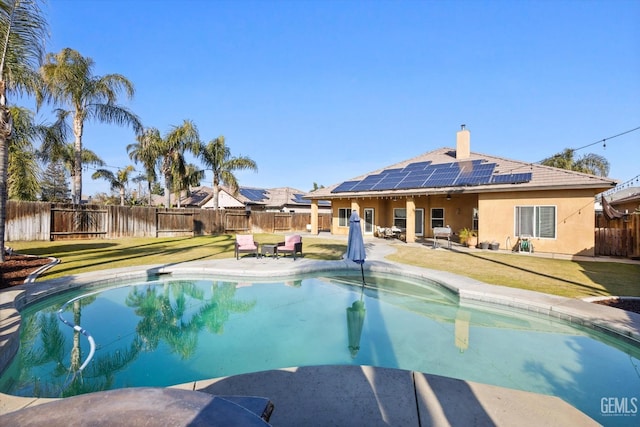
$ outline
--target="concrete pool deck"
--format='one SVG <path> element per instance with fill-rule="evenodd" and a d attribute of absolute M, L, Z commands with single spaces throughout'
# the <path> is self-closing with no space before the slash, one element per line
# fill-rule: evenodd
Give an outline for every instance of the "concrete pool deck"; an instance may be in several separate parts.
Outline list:
<path fill-rule="evenodd" d="M 598 425 L 594 421 L 559 398 L 403 370 L 352 366 L 321 366 L 283 369 L 178 385 L 171 389 L 199 391 L 192 396 L 201 403 L 188 404 L 196 418 L 184 417 L 184 423 L 178 422 L 172 425 L 198 425 L 195 421 L 232 425 L 232 418 L 223 419 L 205 411 L 212 406 L 210 400 L 202 399 L 203 392 L 210 396 L 247 395 L 269 398 L 275 407 L 269 423 L 276 426 L 323 425 L 404 425 L 411 426 L 456 425 Z M 229 259 L 121 269 L 90 273 L 26 285 L 0 292 L 0 367 L 13 357 L 17 349 L 19 316 L 13 304 L 19 309 L 26 304 L 50 294 L 53 287 L 59 291 L 81 286 L 102 284 L 128 279 L 139 279 L 158 274 L 185 275 L 218 275 L 261 279 L 286 278 L 296 274 L 343 269 L 360 269 L 351 261 L 318 261 L 302 258 L 257 258 L 246 256 L 239 260 Z M 459 293 L 461 305 L 468 301 L 505 305 L 561 318 L 607 332 L 615 332 L 634 342 L 640 342 L 640 315 L 578 300 L 491 285 L 448 273 L 398 264 L 385 260 L 385 256 L 395 251 L 392 243 L 378 239 L 366 239 L 367 255 L 365 270 L 434 280 Z M 28 398 L 0 395 L 0 424 L 22 417 L 36 424 L 56 425 L 52 413 L 72 415 L 74 402 L 78 402 L 77 412 L 87 403 L 71 398 L 61 400 Z M 103 425 L 114 425 L 126 418 L 129 425 L 134 425 L 134 409 L 139 412 L 141 424 L 151 420 L 150 414 L 142 411 L 154 397 L 158 399 L 153 411 L 161 420 L 163 412 L 172 410 L 159 399 L 166 396 L 143 389 L 130 389 L 126 398 L 99 399 L 91 405 L 99 409 L 100 404 L 117 410 L 104 410 Z M 36 407 L 50 402 L 41 411 Z M 204 413 L 214 417 L 204 420 Z M 69 419 L 63 416 L 60 420 L 68 423 Z M 127 404 L 120 409 L 118 402 Z"/>

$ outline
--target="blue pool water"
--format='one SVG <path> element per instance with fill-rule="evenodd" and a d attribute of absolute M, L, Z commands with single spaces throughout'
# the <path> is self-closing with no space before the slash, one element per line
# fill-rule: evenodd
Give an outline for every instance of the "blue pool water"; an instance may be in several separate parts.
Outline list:
<path fill-rule="evenodd" d="M 206 279 L 178 280 L 169 277 L 143 283 L 115 286 L 97 291 L 68 293 L 26 308 L 23 312 L 23 326 L 19 353 L 0 379 L 0 392 L 23 396 L 58 397 L 116 388 L 140 386 L 167 386 L 202 379 L 295 366 L 354 364 L 406 369 L 558 396 L 605 425 L 638 424 L 640 416 L 632 411 L 640 406 L 640 347 L 555 319 L 486 306 L 460 306 L 457 297 L 439 286 L 379 275 L 366 277 L 367 288 L 362 291 L 359 275 L 344 275 L 305 277 L 298 280 L 254 284 Z M 57 312 L 68 300 L 82 296 L 65 306 L 61 316 L 71 323 L 80 324 L 96 342 L 95 354 L 81 374 L 73 375 L 90 354 L 87 338 L 61 323 Z M 362 300 L 364 311 L 352 310 L 350 320 L 347 308 Z M 618 404 L 614 415 L 603 402 Z M 622 402 L 626 402 L 627 414 L 619 414 Z M 348 333 L 356 334 L 362 323 L 359 341 Z"/>

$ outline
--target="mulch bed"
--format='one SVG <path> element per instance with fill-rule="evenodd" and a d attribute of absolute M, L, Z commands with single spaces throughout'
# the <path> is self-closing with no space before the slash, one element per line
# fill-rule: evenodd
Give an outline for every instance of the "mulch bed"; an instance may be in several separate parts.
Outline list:
<path fill-rule="evenodd" d="M 23 284 L 28 276 L 42 266 L 47 264 L 51 261 L 47 258 L 42 258 L 23 255 L 14 255 L 5 255 L 5 262 L 0 264 L 0 289 L 6 288 Z"/>

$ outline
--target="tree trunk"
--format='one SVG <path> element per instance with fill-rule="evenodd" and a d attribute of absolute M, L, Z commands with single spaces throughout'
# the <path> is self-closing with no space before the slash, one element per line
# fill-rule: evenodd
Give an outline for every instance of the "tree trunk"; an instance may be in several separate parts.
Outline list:
<path fill-rule="evenodd" d="M 216 210 L 219 208 L 219 182 L 214 173 L 213 184 L 213 209 Z"/>
<path fill-rule="evenodd" d="M 125 189 L 123 188 L 121 188 L 119 192 L 120 194 L 120 205 L 123 206 L 125 205 Z"/>
<path fill-rule="evenodd" d="M 74 163 L 73 167 L 74 171 L 72 195 L 74 204 L 80 204 L 82 199 L 82 145 L 83 123 L 83 114 L 77 111 L 73 120 L 73 130 L 75 139 L 74 144 Z"/>
<path fill-rule="evenodd" d="M 171 181 L 170 176 L 167 175 L 169 174 L 165 174 L 165 208 L 170 208 L 171 206 L 171 189 L 170 191 L 171 185 Z"/>
<path fill-rule="evenodd" d="M 0 246 L 0 262 L 5 262 L 5 227 L 6 217 L 8 178 L 8 149 L 12 128 L 12 122 L 10 113 L 6 105 L 6 89 L 4 80 L 0 80 Z"/>

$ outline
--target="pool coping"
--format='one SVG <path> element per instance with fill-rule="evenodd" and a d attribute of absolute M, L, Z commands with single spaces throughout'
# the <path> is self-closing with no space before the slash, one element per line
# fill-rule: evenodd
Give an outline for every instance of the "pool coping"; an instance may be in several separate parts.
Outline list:
<path fill-rule="evenodd" d="M 332 261 L 319 261 L 306 258 L 262 258 L 244 257 L 239 260 L 231 259 L 186 262 L 168 265 L 154 265 L 98 271 L 22 285 L 0 292 L 0 373 L 17 353 L 19 342 L 20 311 L 26 306 L 54 294 L 81 287 L 92 288 L 131 279 L 145 279 L 171 273 L 173 277 L 215 274 L 220 277 L 273 280 L 274 278 L 285 279 L 293 276 L 325 272 L 359 270 L 360 266 L 348 260 Z M 640 345 L 640 315 L 609 307 L 580 300 L 525 290 L 494 285 L 446 272 L 422 268 L 388 261 L 384 257 L 393 250 L 387 245 L 367 244 L 367 249 L 372 252 L 364 265 L 366 271 L 390 274 L 399 274 L 416 279 L 426 279 L 434 281 L 458 295 L 462 306 L 466 303 L 480 303 L 519 309 L 565 320 L 626 339 Z M 0 394 L 0 415 L 12 411 L 55 400 L 51 399 L 24 398 Z"/>

